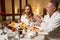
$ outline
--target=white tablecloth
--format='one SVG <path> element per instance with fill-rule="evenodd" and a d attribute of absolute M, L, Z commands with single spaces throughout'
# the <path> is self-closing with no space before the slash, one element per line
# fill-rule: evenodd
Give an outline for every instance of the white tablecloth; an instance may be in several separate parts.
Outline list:
<path fill-rule="evenodd" d="M 48 34 L 47 32 L 39 32 L 38 36 L 37 36 L 34 38 L 33 39 L 25 37 L 24 38 L 20 38 L 20 40 L 44 40 L 45 35 L 49 35 Z"/>
<path fill-rule="evenodd" d="M 0 40 L 8 40 L 7 35 L 0 35 Z"/>

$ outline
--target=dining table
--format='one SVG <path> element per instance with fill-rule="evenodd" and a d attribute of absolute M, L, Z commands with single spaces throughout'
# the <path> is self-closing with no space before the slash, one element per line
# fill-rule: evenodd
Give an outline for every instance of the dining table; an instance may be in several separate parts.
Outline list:
<path fill-rule="evenodd" d="M 48 35 L 48 33 L 46 32 L 38 32 L 38 35 L 32 38 L 28 37 L 29 34 L 31 34 L 27 32 L 25 36 L 22 38 L 19 39 L 22 40 L 44 40 L 46 35 Z M 27 33 L 28 33 L 28 34 L 27 35 Z"/>

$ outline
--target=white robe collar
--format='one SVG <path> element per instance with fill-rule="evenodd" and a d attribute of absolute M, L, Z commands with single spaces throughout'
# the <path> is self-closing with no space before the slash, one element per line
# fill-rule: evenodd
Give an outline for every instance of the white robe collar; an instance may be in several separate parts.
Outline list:
<path fill-rule="evenodd" d="M 57 11 L 55 12 L 54 13 L 51 17 L 49 16 L 51 15 L 47 14 L 48 18 L 52 18 L 51 19 L 55 17 L 55 15 L 56 17 L 59 12 Z"/>

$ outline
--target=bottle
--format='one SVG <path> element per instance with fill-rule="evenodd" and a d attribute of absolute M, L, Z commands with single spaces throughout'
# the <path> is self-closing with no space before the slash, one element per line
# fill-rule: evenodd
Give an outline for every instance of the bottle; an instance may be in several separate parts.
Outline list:
<path fill-rule="evenodd" d="M 19 34 L 22 35 L 22 30 L 24 30 L 20 27 L 18 30 Z"/>

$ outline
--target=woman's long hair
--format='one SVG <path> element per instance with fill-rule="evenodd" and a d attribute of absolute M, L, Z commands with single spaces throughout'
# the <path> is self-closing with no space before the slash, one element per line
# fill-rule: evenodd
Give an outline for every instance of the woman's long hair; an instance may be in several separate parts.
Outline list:
<path fill-rule="evenodd" d="M 24 10 L 24 12 L 26 7 L 28 6 L 30 9 L 30 11 L 28 15 L 31 16 L 33 16 L 32 8 L 30 4 L 26 4 L 28 5 L 25 5 Z M 25 14 L 25 12 L 23 13 Z"/>

